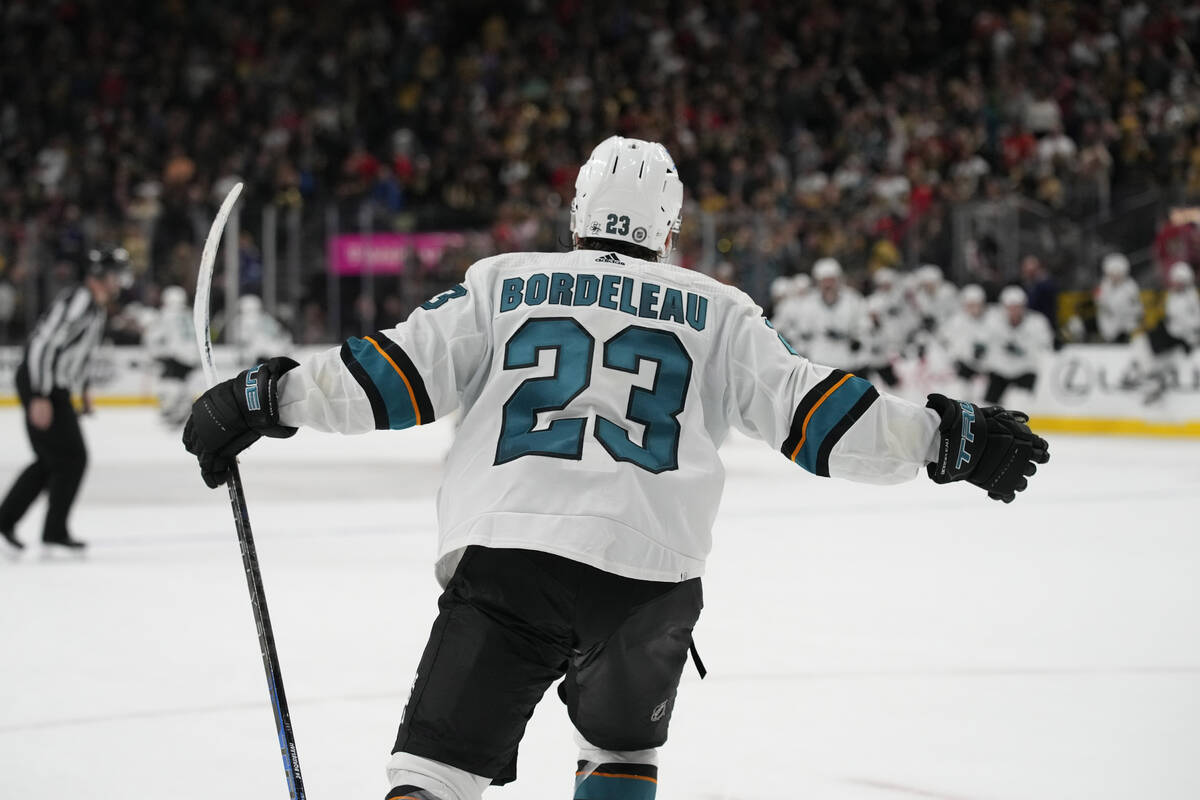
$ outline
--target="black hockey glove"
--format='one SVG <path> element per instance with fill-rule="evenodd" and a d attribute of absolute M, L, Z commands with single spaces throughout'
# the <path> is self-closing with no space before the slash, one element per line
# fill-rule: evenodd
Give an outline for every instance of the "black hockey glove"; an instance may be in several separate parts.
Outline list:
<path fill-rule="evenodd" d="M 286 438 L 296 434 L 297 428 L 280 425 L 278 417 L 277 381 L 280 376 L 299 364 L 288 357 L 277 357 L 210 388 L 194 403 L 183 432 L 183 443 L 188 452 L 197 456 L 203 479 L 210 488 L 215 488 L 228 480 L 237 455 L 263 436 Z"/>
<path fill-rule="evenodd" d="M 955 372 L 960 379 L 967 380 L 972 380 L 978 375 L 977 371 L 961 360 L 955 361 Z"/>
<path fill-rule="evenodd" d="M 969 402 L 952 400 L 940 394 L 930 394 L 926 404 L 940 416 L 938 461 L 928 465 L 929 478 L 940 484 L 965 480 L 984 489 L 991 498 L 1008 503 L 1014 501 L 1016 493 L 1027 488 L 1027 478 L 1035 474 L 1037 464 L 1048 463 L 1049 455 L 1047 442 L 1032 432 L 1027 424 L 1028 418 L 1024 413 L 995 406 L 982 408 Z"/>

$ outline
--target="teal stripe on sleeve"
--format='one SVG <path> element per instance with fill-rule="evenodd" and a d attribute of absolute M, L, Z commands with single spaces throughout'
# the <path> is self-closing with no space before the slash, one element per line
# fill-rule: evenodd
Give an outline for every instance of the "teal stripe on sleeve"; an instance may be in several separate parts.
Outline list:
<path fill-rule="evenodd" d="M 874 388 L 870 382 L 855 376 L 851 376 L 816 408 L 806 426 L 804 443 L 794 461 L 812 474 L 818 474 L 817 466 L 819 454 L 826 438 L 837 425 L 865 394 Z"/>
<path fill-rule="evenodd" d="M 411 427 L 417 424 L 417 415 L 409 389 L 396 367 L 391 364 L 370 341 L 358 338 L 349 338 L 346 343 L 349 353 L 361 366 L 378 391 L 386 408 L 388 420 L 388 428 L 395 430 Z"/>

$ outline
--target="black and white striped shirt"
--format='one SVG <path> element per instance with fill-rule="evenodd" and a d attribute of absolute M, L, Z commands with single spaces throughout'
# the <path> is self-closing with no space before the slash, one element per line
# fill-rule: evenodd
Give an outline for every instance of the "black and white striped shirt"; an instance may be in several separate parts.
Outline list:
<path fill-rule="evenodd" d="M 102 337 L 106 320 L 106 311 L 95 303 L 91 292 L 85 285 L 61 291 L 50 308 L 39 320 L 27 344 L 25 355 L 33 394 L 46 396 L 54 389 L 79 390 L 86 385 L 87 371 L 92 354 Z"/>

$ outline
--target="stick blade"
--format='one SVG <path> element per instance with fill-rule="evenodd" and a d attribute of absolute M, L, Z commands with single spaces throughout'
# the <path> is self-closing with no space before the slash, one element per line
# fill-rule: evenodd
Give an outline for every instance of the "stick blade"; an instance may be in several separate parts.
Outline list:
<path fill-rule="evenodd" d="M 210 327 L 210 299 L 212 278 L 217 254 L 225 225 L 243 189 L 243 182 L 238 182 L 230 190 L 224 199 L 213 221 L 203 246 L 197 280 L 193 311 L 193 321 L 195 334 L 207 385 L 212 386 L 217 382 L 217 375 L 213 361 Z"/>

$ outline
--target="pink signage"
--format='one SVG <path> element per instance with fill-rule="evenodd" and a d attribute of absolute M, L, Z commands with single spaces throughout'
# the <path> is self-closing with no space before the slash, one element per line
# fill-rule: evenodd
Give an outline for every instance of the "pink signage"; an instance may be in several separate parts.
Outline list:
<path fill-rule="evenodd" d="M 330 237 L 328 245 L 328 268 L 337 275 L 383 274 L 401 274 L 414 267 L 427 269 L 435 265 L 447 248 L 462 246 L 465 240 L 461 233 L 407 233 L 345 234 Z"/>

